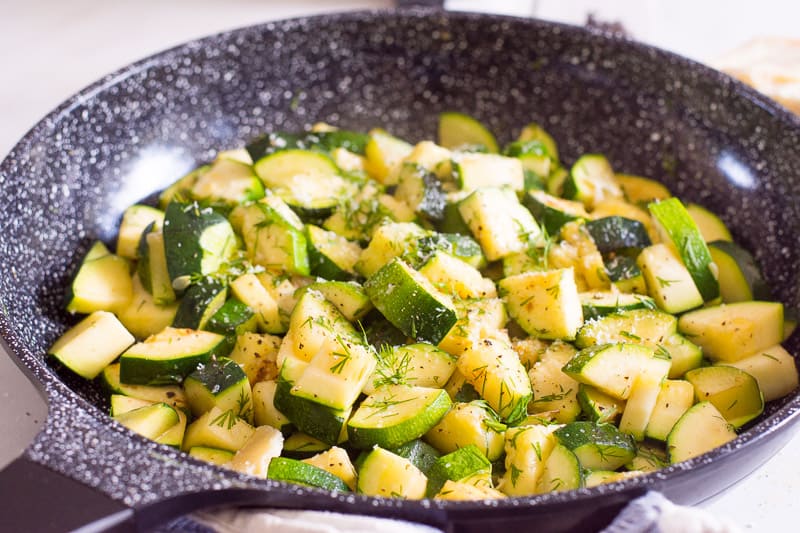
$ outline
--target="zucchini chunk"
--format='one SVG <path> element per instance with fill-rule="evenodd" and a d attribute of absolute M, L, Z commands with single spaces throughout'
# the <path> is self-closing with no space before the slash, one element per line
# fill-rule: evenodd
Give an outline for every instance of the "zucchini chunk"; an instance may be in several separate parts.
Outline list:
<path fill-rule="evenodd" d="M 677 331 L 677 319 L 673 316 L 662 311 L 646 309 L 636 309 L 614 313 L 588 321 L 584 325 L 578 332 L 575 343 L 577 347 L 582 348 L 600 344 L 632 342 L 644 344 L 653 348 L 666 342 Z"/>
<path fill-rule="evenodd" d="M 306 459 L 325 451 L 331 449 L 331 445 L 304 433 L 299 432 L 295 432 L 288 437 L 284 443 L 284 454 L 288 457 L 296 459 Z"/>
<path fill-rule="evenodd" d="M 225 157 L 218 157 L 208 170 L 199 176 L 192 186 L 190 194 L 196 200 L 225 203 L 234 205 L 245 202 L 259 200 L 265 196 L 264 185 L 255 174 L 252 166 L 248 163 Z"/>
<path fill-rule="evenodd" d="M 675 424 L 667 438 L 667 447 L 670 463 L 674 464 L 703 454 L 736 438 L 736 434 L 733 428 L 711 402 L 701 401 L 686 411 Z"/>
<path fill-rule="evenodd" d="M 443 252 L 458 258 L 474 268 L 479 269 L 486 266 L 486 259 L 479 244 L 469 235 L 454 233 L 437 233 L 433 232 L 421 237 L 417 240 L 415 253 L 404 254 L 404 258 L 414 265 L 423 264 L 438 252 Z"/>
<path fill-rule="evenodd" d="M 259 381 L 252 386 L 252 400 L 254 421 L 256 426 L 268 425 L 280 430 L 287 429 L 291 422 L 279 411 L 275 408 L 274 399 L 277 388 L 277 382 L 273 380 L 268 381 Z"/>
<path fill-rule="evenodd" d="M 637 444 L 637 452 L 635 457 L 625 467 L 628 471 L 653 472 L 664 468 L 669 465 L 668 457 L 664 448 L 660 443 L 653 443 L 643 442 Z"/>
<path fill-rule="evenodd" d="M 478 298 L 489 298 L 497 296 L 494 282 L 483 277 L 477 269 L 459 258 L 442 251 L 437 251 L 418 271 L 446 294 L 452 295 L 461 299 Z"/>
<path fill-rule="evenodd" d="M 647 285 L 641 270 L 637 264 L 637 258 L 622 255 L 610 255 L 604 259 L 604 264 L 605 270 L 612 284 L 619 292 L 626 293 L 633 293 L 643 295 L 647 295 Z"/>
<path fill-rule="evenodd" d="M 196 203 L 186 203 L 172 202 L 166 207 L 163 231 L 163 235 L 167 266 L 170 278 L 174 286 L 176 279 L 198 275 L 206 275 L 216 272 L 224 262 L 228 260 L 237 249 L 237 241 L 232 227 L 226 218 L 211 208 L 202 208 Z"/>
<path fill-rule="evenodd" d="M 640 221 L 618 216 L 608 216 L 586 222 L 586 228 L 594 241 L 599 251 L 604 254 L 632 249 L 639 250 L 652 244 L 646 228 Z"/>
<path fill-rule="evenodd" d="M 662 382 L 658 395 L 645 432 L 647 437 L 664 442 L 677 421 L 694 403 L 695 392 L 692 384 L 687 381 L 667 379 Z"/>
<path fill-rule="evenodd" d="M 671 196 L 670 191 L 662 184 L 654 180 L 639 176 L 627 174 L 615 173 L 615 179 L 620 186 L 628 202 L 639 205 L 645 205 L 654 201 L 666 199 Z"/>
<path fill-rule="evenodd" d="M 378 353 L 378 361 L 375 369 L 364 388 L 363 392 L 370 395 L 382 386 L 404 384 L 414 386 L 434 388 L 443 388 L 456 369 L 456 358 L 448 353 L 432 345 L 425 343 L 417 343 L 381 349 Z"/>
<path fill-rule="evenodd" d="M 367 167 L 369 174 L 379 182 L 388 185 L 395 185 L 397 181 L 397 168 L 405 158 L 411 154 L 413 146 L 381 129 L 374 129 L 369 132 L 370 139 L 365 148 L 365 154 L 367 158 Z"/>
<path fill-rule="evenodd" d="M 303 462 L 323 469 L 343 480 L 350 490 L 354 491 L 357 487 L 357 473 L 345 449 L 334 446 L 309 458 L 302 460 Z"/>
<path fill-rule="evenodd" d="M 235 297 L 255 312 L 258 330 L 263 332 L 277 334 L 284 333 L 286 329 L 282 320 L 278 303 L 274 297 L 261 282 L 255 274 L 248 273 L 240 276 L 230 283 L 230 289 Z"/>
<path fill-rule="evenodd" d="M 138 339 L 143 339 L 160 331 L 172 324 L 178 307 L 177 303 L 161 305 L 155 302 L 154 297 L 143 287 L 138 274 L 134 274 L 132 281 L 132 297 L 128 305 L 118 310 L 117 315 L 120 321 L 131 334 Z"/>
<path fill-rule="evenodd" d="M 275 270 L 281 269 L 292 274 L 309 275 L 309 268 L 307 243 L 302 222 L 284 201 L 279 196 L 269 196 L 260 202 L 236 209 L 241 209 L 241 232 L 249 259 L 256 265 Z"/>
<path fill-rule="evenodd" d="M 583 468 L 594 470 L 615 470 L 632 460 L 636 452 L 636 448 L 632 437 L 621 432 L 611 424 L 596 424 L 586 421 L 576 421 L 556 429 L 554 435 L 558 441 L 572 451 L 578 458 Z"/>
<path fill-rule="evenodd" d="M 529 141 L 516 141 L 506 145 L 503 151 L 503 155 L 518 158 L 522 163 L 526 179 L 525 190 L 533 189 L 544 190 L 544 180 L 550 175 L 553 163 L 553 159 L 542 141 L 534 140 Z"/>
<path fill-rule="evenodd" d="M 719 296 L 719 284 L 716 277 L 712 258 L 705 241 L 697 226 L 679 199 L 674 197 L 649 204 L 648 208 L 655 221 L 663 241 L 673 248 L 684 264 L 700 293 L 704 301 L 711 301 Z"/>
<path fill-rule="evenodd" d="M 204 329 L 225 336 L 225 346 L 222 351 L 224 355 L 230 354 L 236 344 L 238 338 L 246 333 L 255 333 L 258 323 L 257 318 L 253 310 L 245 304 L 233 296 L 225 302 L 211 317 L 205 324 Z"/>
<path fill-rule="evenodd" d="M 180 449 L 185 433 L 188 421 L 188 416 L 182 411 L 176 409 L 175 411 L 178 416 L 179 421 L 154 439 L 155 443 L 163 444 L 178 449 Z"/>
<path fill-rule="evenodd" d="M 732 242 L 732 237 L 728 229 L 722 221 L 716 215 L 699 205 L 690 203 L 686 207 L 686 211 L 696 225 L 705 242 L 720 241 L 725 241 Z"/>
<path fill-rule="evenodd" d="M 199 367 L 185 378 L 183 385 L 190 406 L 194 415 L 199 416 L 216 406 L 223 411 L 231 410 L 239 417 L 253 424 L 253 411 L 252 390 L 246 374 L 236 362 L 226 358 L 217 358 L 209 361 Z"/>
<path fill-rule="evenodd" d="M 447 412 L 451 406 L 450 398 L 444 390 L 400 385 L 393 385 L 380 388 L 362 402 L 347 424 L 349 442 L 354 448 L 366 449 L 376 445 L 388 449 L 395 448 L 420 437 L 429 431 Z"/>
<path fill-rule="evenodd" d="M 197 283 L 190 285 L 182 297 L 176 315 L 172 324 L 172 328 L 205 329 L 209 321 L 224 305 L 227 297 L 227 287 L 219 281 L 212 278 L 205 278 Z"/>
<path fill-rule="evenodd" d="M 514 191 L 523 191 L 525 187 L 525 178 L 524 169 L 520 160 L 516 158 L 502 156 L 494 154 L 476 153 L 458 153 L 453 156 L 452 164 L 453 168 L 453 173 L 460 190 L 465 191 L 474 191 L 478 189 L 507 187 Z"/>
<path fill-rule="evenodd" d="M 112 417 L 143 407 L 154 404 L 154 402 L 131 397 L 121 394 L 113 393 L 110 398 L 110 409 L 109 413 Z"/>
<path fill-rule="evenodd" d="M 124 426 L 132 431 L 152 440 L 156 440 L 160 436 L 172 427 L 179 423 L 178 413 L 169 405 L 162 403 L 157 403 L 135 409 L 115 416 L 114 418 Z"/>
<path fill-rule="evenodd" d="M 544 493 L 578 489 L 583 486 L 583 470 L 577 456 L 567 447 L 559 443 L 555 445 L 544 463 L 543 470 L 536 484 L 535 493 Z"/>
<path fill-rule="evenodd" d="M 637 441 L 643 440 L 653 411 L 656 405 L 657 399 L 661 389 L 661 384 L 666 377 L 669 365 L 668 360 L 660 372 L 642 372 L 635 377 L 619 423 L 619 430 L 632 436 Z"/>
<path fill-rule="evenodd" d="M 120 363 L 113 363 L 104 368 L 99 378 L 105 389 L 115 394 L 121 394 L 129 397 L 146 401 L 150 403 L 165 403 L 188 414 L 190 411 L 186 397 L 182 387 L 176 385 L 154 386 L 125 384 L 120 381 Z"/>
<path fill-rule="evenodd" d="M 475 343 L 461 354 L 457 362 L 457 368 L 465 376 L 466 380 L 499 415 L 506 423 L 513 424 L 524 418 L 532 395 L 531 383 L 517 353 L 505 342 L 489 339 L 484 339 Z"/>
<path fill-rule="evenodd" d="M 623 196 L 622 191 L 615 179 L 613 169 L 605 156 L 598 154 L 588 154 L 582 156 L 575 162 L 563 184 L 563 194 L 565 198 L 581 202 L 590 209 L 607 198 L 619 198 Z"/>
<path fill-rule="evenodd" d="M 196 446 L 205 446 L 235 452 L 244 446 L 256 430 L 248 423 L 239 417 L 232 411 L 223 411 L 218 408 L 214 407 L 198 418 L 188 426 L 181 449 L 187 451 Z"/>
<path fill-rule="evenodd" d="M 456 311 L 450 299 L 433 286 L 429 280 L 400 259 L 394 259 L 379 270 L 365 282 L 364 287 L 373 304 L 391 323 L 407 335 L 420 341 L 438 344 L 447 334 L 457 321 Z"/>
<path fill-rule="evenodd" d="M 759 351 L 752 355 L 733 362 L 723 362 L 717 363 L 739 368 L 755 378 L 762 393 L 765 401 L 770 401 L 783 397 L 798 387 L 798 373 L 794 358 L 780 344 Z"/>
<path fill-rule="evenodd" d="M 679 333 L 673 333 L 660 344 L 655 347 L 657 351 L 665 350 L 669 355 L 672 361 L 668 377 L 672 379 L 680 378 L 688 371 L 694 368 L 700 367 L 704 362 L 702 349 L 698 346 L 690 341 Z"/>
<path fill-rule="evenodd" d="M 253 167 L 255 172 L 268 188 L 294 210 L 302 218 L 323 219 L 331 214 L 340 201 L 355 191 L 355 186 L 339 175 L 339 170 L 331 158 L 323 153 L 309 150 L 291 149 L 267 155 L 256 162 Z"/>
<path fill-rule="evenodd" d="M 610 291 L 592 291 L 579 293 L 582 306 L 584 319 L 588 321 L 594 319 L 611 314 L 623 312 L 638 309 L 656 309 L 656 304 L 652 298 L 638 294 L 622 293 Z"/>
<path fill-rule="evenodd" d="M 421 165 L 413 163 L 404 163 L 400 171 L 397 188 L 394 194 L 395 198 L 403 202 L 418 215 L 429 221 L 441 221 L 444 217 L 444 212 L 446 201 L 446 195 L 443 189 L 441 181 L 431 172 Z"/>
<path fill-rule="evenodd" d="M 407 459 L 424 474 L 427 475 L 432 466 L 441 455 L 438 450 L 420 439 L 416 439 L 388 451 Z"/>
<path fill-rule="evenodd" d="M 531 122 L 522 129 L 517 139 L 518 142 L 538 141 L 544 146 L 552 158 L 554 163 L 558 165 L 559 159 L 559 155 L 557 145 L 552 136 L 543 128 L 538 124 L 534 122 Z"/>
<path fill-rule="evenodd" d="M 61 336 L 47 352 L 72 371 L 87 379 L 93 379 L 101 373 L 105 367 L 111 363 L 122 353 L 136 341 L 114 314 L 104 311 L 95 311 Z"/>
<path fill-rule="evenodd" d="M 335 492 L 350 492 L 350 489 L 342 479 L 335 475 L 317 466 L 298 460 L 282 457 L 276 457 L 271 460 L 267 474 L 267 478 L 275 480 L 313 487 Z"/>
<path fill-rule="evenodd" d="M 379 447 L 375 447 L 364 459 L 359 470 L 357 487 L 359 493 L 371 496 L 392 497 L 411 499 L 422 499 L 426 496 L 427 477 L 407 459 Z"/>
<path fill-rule="evenodd" d="M 485 256 L 490 261 L 495 261 L 513 253 L 527 250 L 531 243 L 537 244 L 541 239 L 542 232 L 529 211 L 519 203 L 512 189 L 486 188 L 476 190 L 459 203 L 458 210 L 471 232 L 482 248 Z"/>
<path fill-rule="evenodd" d="M 456 403 L 450 411 L 432 428 L 425 434 L 424 439 L 439 451 L 445 453 L 450 453 L 470 445 L 477 447 L 483 456 L 492 462 L 497 460 L 503 455 L 505 425 L 501 423 L 498 417 L 484 401 L 473 401 L 469 403 Z"/>
<path fill-rule="evenodd" d="M 298 291 L 298 299 L 305 290 L 314 290 L 322 293 L 327 300 L 336 306 L 340 313 L 350 322 L 355 322 L 364 318 L 374 307 L 362 285 L 355 282 L 335 281 L 317 281 Z"/>
<path fill-rule="evenodd" d="M 118 256 L 128 259 L 137 259 L 137 251 L 142 233 L 149 225 L 154 223 L 154 227 L 155 231 L 160 231 L 164 218 L 164 212 L 156 208 L 145 205 L 136 204 L 127 208 L 123 214 L 117 239 L 116 251 Z"/>
<path fill-rule="evenodd" d="M 292 366 L 298 366 L 302 369 L 307 364 L 289 356 L 283 364 L 273 400 L 275 408 L 282 413 L 300 430 L 330 445 L 338 443 L 345 430 L 345 423 L 350 418 L 351 408 L 341 410 L 332 408 L 291 393 L 295 376 L 298 370 L 292 370 Z"/>
<path fill-rule="evenodd" d="M 444 112 L 439 115 L 438 132 L 438 142 L 442 147 L 454 150 L 471 145 L 483 146 L 489 153 L 497 153 L 499 148 L 494 136 L 486 127 L 473 117 L 457 112 Z"/>
<path fill-rule="evenodd" d="M 575 355 L 576 349 L 568 343 L 556 341 L 544 350 L 528 372 L 532 388 L 533 398 L 528 406 L 528 412 L 532 414 L 550 412 L 557 423 L 567 423 L 573 421 L 582 412 L 577 397 L 579 386 L 578 382 L 562 371 L 562 367 Z"/>
<path fill-rule="evenodd" d="M 776 302 L 751 301 L 728 304 L 701 309 L 682 315 L 678 322 L 678 330 L 693 342 L 701 347 L 705 356 L 714 361 L 734 362 L 780 343 L 783 339 L 783 304 Z"/>
<path fill-rule="evenodd" d="M 353 327 L 321 293 L 307 290 L 303 295 L 292 313 L 290 329 L 287 337 L 293 345 L 293 354 L 306 363 L 301 373 L 294 379 L 291 394 L 339 410 L 351 408 L 375 367 L 376 361 L 371 349 L 357 333 Z"/>
<path fill-rule="evenodd" d="M 501 492 L 491 487 L 481 485 L 477 486 L 464 482 L 459 482 L 447 480 L 439 491 L 434 497 L 436 499 L 466 501 L 470 500 L 474 501 L 478 500 L 501 499 L 507 496 Z"/>
<path fill-rule="evenodd" d="M 421 238 L 426 236 L 426 232 L 419 225 L 412 223 L 390 223 L 378 227 L 373 234 L 369 244 L 362 252 L 354 268 L 359 273 L 365 277 L 369 278 L 393 259 L 408 253 L 409 248 L 414 248 L 414 244 Z"/>
<path fill-rule="evenodd" d="M 187 451 L 191 457 L 213 464 L 222 466 L 229 462 L 233 458 L 234 454 L 233 452 L 204 446 L 196 446 Z"/>
<path fill-rule="evenodd" d="M 591 421 L 597 424 L 610 423 L 615 423 L 617 418 L 620 416 L 625 407 L 624 401 L 607 394 L 591 386 L 581 383 L 578 390 L 577 398 L 583 414 Z"/>
<path fill-rule="evenodd" d="M 657 359 L 652 349 L 642 344 L 626 343 L 594 345 L 583 349 L 567 362 L 562 370 L 577 381 L 595 387 L 612 396 L 619 399 L 627 399 L 631 392 L 631 388 L 636 377 L 651 365 L 653 358 Z M 668 358 L 661 361 L 669 363 Z"/>
<path fill-rule="evenodd" d="M 528 334 L 545 339 L 574 339 L 578 330 L 583 323 L 583 311 L 575 280 L 573 268 L 567 268 L 540 272 L 528 272 L 503 279 L 499 283 L 500 292 L 506 303 L 509 314 Z"/>
<path fill-rule="evenodd" d="M 522 496 L 534 494 L 539 480 L 543 473 L 545 462 L 558 442 L 553 433 L 555 427 L 540 425 L 526 425 L 507 429 L 505 437 L 505 472 L 498 486 L 499 490 L 510 496 Z"/>
<path fill-rule="evenodd" d="M 712 403 L 728 422 L 735 428 L 739 428 L 762 413 L 764 408 L 764 398 L 754 377 L 740 369 L 730 366 L 710 366 L 694 369 L 686 373 L 684 379 L 693 385 L 696 399 Z"/>
<path fill-rule="evenodd" d="M 467 483 L 473 485 L 491 487 L 491 475 L 492 467 L 491 463 L 475 445 L 470 444 L 457 449 L 451 453 L 440 457 L 434 463 L 428 473 L 428 478 L 426 494 L 429 498 L 437 495 L 447 480 Z"/>
<path fill-rule="evenodd" d="M 284 439 L 281 432 L 270 426 L 261 426 L 256 428 L 244 444 L 237 451 L 227 466 L 236 471 L 263 478 L 267 477 L 272 460 L 281 454 Z"/>
<path fill-rule="evenodd" d="M 121 257 L 110 253 L 102 242 L 96 241 L 84 258 L 68 289 L 66 310 L 72 313 L 91 313 L 95 311 L 107 311 L 114 312 L 128 304 L 132 297 L 132 283 L 128 261 Z"/>
<path fill-rule="evenodd" d="M 717 266 L 720 288 L 720 295 L 724 303 L 733 303 L 741 301 L 760 300 L 766 300 L 770 298 L 769 290 L 752 255 L 741 247 L 732 242 L 718 240 L 708 243 L 709 251 L 714 262 Z"/>
<path fill-rule="evenodd" d="M 158 385 L 182 382 L 184 378 L 196 369 L 198 365 L 206 363 L 217 354 L 224 342 L 224 337 L 215 333 L 185 329 L 168 328 L 131 347 L 120 356 L 120 377 L 122 382 L 127 384 Z"/>
<path fill-rule="evenodd" d="M 168 269 L 163 235 L 162 231 L 151 231 L 147 228 L 142 234 L 139 249 L 139 261 L 137 265 L 137 272 L 144 287 L 153 295 L 153 299 L 157 304 L 162 305 L 174 302 L 176 297 Z"/>
<path fill-rule="evenodd" d="M 333 232 L 308 224 L 305 228 L 308 247 L 308 260 L 311 274 L 329 280 L 336 280 L 345 281 L 355 277 L 355 265 L 359 258 L 362 251 L 360 246 Z"/>
<path fill-rule="evenodd" d="M 276 336 L 246 332 L 238 335 L 234 348 L 228 356 L 243 368 L 252 386 L 261 381 L 273 380 L 278 376 L 277 355 L 282 339 Z"/>
<path fill-rule="evenodd" d="M 643 274 L 649 294 L 660 308 L 669 313 L 676 314 L 696 308 L 703 304 L 703 297 L 692 277 L 691 273 L 670 248 L 662 242 L 645 248 L 638 256 L 637 264 Z"/>
<path fill-rule="evenodd" d="M 582 203 L 559 198 L 542 191 L 528 191 L 523 198 L 523 204 L 532 214 L 541 227 L 545 229 L 548 235 L 557 235 L 564 224 L 574 221 L 585 220 L 590 218 Z"/>

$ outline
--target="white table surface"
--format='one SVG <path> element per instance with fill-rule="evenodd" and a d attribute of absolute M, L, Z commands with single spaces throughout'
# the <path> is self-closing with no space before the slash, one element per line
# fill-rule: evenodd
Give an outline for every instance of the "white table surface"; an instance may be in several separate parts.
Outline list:
<path fill-rule="evenodd" d="M 250 0 L 139 0 L 135 2 L 109 2 L 101 0 L 31 0 L 4 4 L 0 24 L 0 155 L 4 156 L 27 130 L 65 98 L 105 74 L 139 58 L 196 37 L 254 23 L 312 13 L 391 5 L 389 0 L 306 1 Z M 581 24 L 589 11 L 604 19 L 623 21 L 637 38 L 700 60 L 712 58 L 753 37 L 763 35 L 800 36 L 797 22 L 800 9 L 778 0 L 762 0 L 756 7 L 750 2 L 678 0 L 663 2 L 656 0 L 570 0 L 500 0 L 492 3 L 493 12 L 526 15 Z M 746 531 L 795 531 L 800 502 L 800 431 L 791 442 L 750 477 L 702 506 L 735 521 Z M 33 437 L 46 412 L 33 401 L 36 392 L 8 357 L 0 352 L 0 468 L 19 454 Z M 447 7 L 468 10 L 482 10 L 487 3 L 475 0 L 450 0 Z"/>

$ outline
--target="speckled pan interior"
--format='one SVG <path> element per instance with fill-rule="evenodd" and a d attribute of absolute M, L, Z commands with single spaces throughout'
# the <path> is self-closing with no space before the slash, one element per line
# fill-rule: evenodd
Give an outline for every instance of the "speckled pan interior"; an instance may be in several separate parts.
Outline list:
<path fill-rule="evenodd" d="M 505 142 L 529 121 L 538 121 L 554 134 L 566 163 L 587 151 L 606 153 L 617 170 L 662 179 L 676 195 L 720 213 L 738 241 L 754 252 L 777 297 L 794 311 L 800 305 L 800 123 L 769 101 L 730 79 L 684 59 L 648 47 L 576 28 L 530 20 L 417 10 L 323 16 L 255 26 L 189 43 L 142 61 L 109 76 L 65 102 L 24 137 L 0 167 L 0 331 L 8 347 L 48 396 L 51 410 L 46 427 L 26 453 L 30 458 L 136 506 L 188 491 L 235 486 L 262 488 L 271 495 L 264 503 L 316 506 L 407 517 L 439 523 L 443 516 L 496 520 L 511 513 L 521 518 L 579 502 L 587 509 L 621 501 L 648 488 L 660 488 L 680 501 L 699 501 L 747 474 L 786 441 L 800 405 L 797 394 L 777 402 L 735 442 L 704 456 L 649 476 L 594 489 L 483 504 L 401 502 L 322 493 L 237 475 L 193 460 L 131 434 L 109 418 L 98 390 L 45 362 L 45 350 L 75 319 L 62 312 L 65 282 L 94 238 L 112 242 L 122 209 L 166 185 L 220 149 L 236 147 L 264 131 L 301 128 L 319 120 L 359 130 L 380 126 L 411 140 L 434 138 L 438 111 L 459 110 L 479 117 Z M 798 342 L 794 337 L 788 345 L 797 354 Z"/>

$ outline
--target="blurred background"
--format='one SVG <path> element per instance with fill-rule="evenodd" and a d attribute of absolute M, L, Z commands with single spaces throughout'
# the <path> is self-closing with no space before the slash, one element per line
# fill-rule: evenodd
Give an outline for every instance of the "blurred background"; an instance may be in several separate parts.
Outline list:
<path fill-rule="evenodd" d="M 191 39 L 246 25 L 290 17 L 334 11 L 393 7 L 394 0 L 224 0 L 152 0 L 122 1 L 85 0 L 29 0 L 22 2 L 4 0 L 0 24 L 0 133 L 0 158 L 4 156 L 30 127 L 70 95 L 99 78 L 131 62 Z M 701 0 L 447 0 L 446 9 L 529 16 L 581 25 L 590 17 L 601 24 L 619 24 L 631 37 L 704 62 L 733 69 L 744 67 L 753 82 L 781 85 L 782 90 L 795 92 L 800 75 L 800 3 L 783 0 Z M 737 522 L 746 531 L 785 531 L 800 509 L 800 454 L 793 452 L 800 444 L 799 435 L 783 451 L 744 482 L 704 506 Z M 0 347 L 0 468 L 18 454 L 36 434 L 37 425 L 47 413 L 42 401 Z M 780 38 L 743 49 L 744 44 L 763 36 Z"/>

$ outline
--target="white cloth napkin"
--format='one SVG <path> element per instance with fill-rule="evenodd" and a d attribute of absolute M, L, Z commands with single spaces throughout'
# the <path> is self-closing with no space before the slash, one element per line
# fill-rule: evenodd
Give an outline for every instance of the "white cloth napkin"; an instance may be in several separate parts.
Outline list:
<path fill-rule="evenodd" d="M 268 510 L 238 510 L 233 509 L 211 513 L 195 514 L 195 519 L 218 533 L 251 533 L 262 532 L 299 533 L 433 533 L 440 533 L 438 529 L 428 526 L 404 521 L 320 511 Z M 602 533 L 742 533 L 742 529 L 726 518 L 715 516 L 700 508 L 676 505 L 657 492 L 650 492 L 631 502 Z"/>

